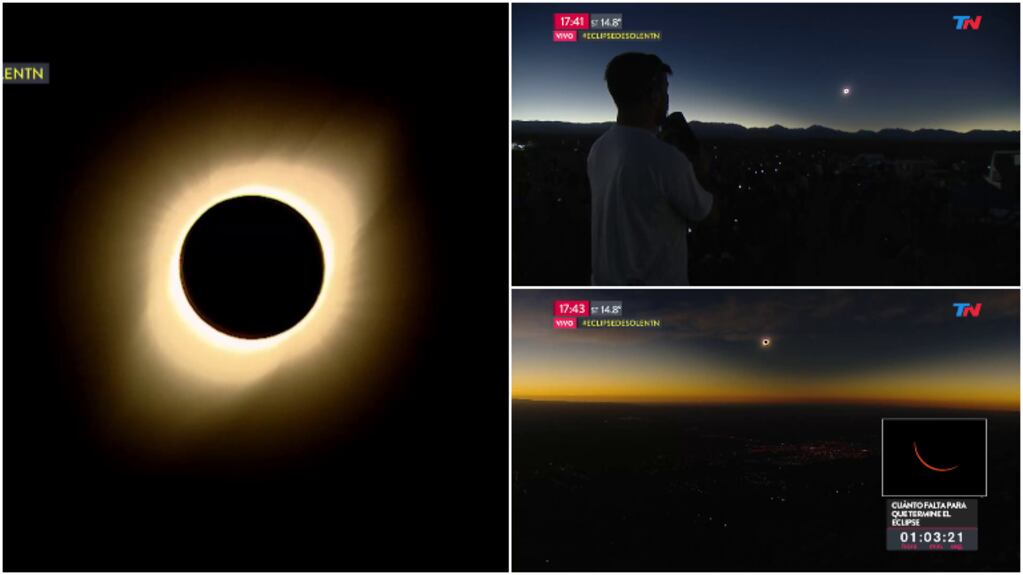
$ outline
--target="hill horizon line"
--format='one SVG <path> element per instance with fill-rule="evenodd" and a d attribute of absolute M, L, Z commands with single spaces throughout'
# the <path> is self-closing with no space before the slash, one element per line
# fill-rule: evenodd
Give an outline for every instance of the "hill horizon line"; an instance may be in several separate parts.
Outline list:
<path fill-rule="evenodd" d="M 929 410 L 972 411 L 991 413 L 1021 413 L 1018 406 L 997 407 L 990 405 L 960 405 L 944 403 L 929 403 L 909 404 L 900 402 L 868 401 L 833 402 L 825 401 L 770 401 L 766 402 L 746 401 L 681 401 L 633 400 L 600 398 L 596 399 L 568 399 L 564 398 L 544 399 L 529 397 L 512 397 L 512 403 L 559 404 L 598 406 L 680 407 L 694 407 L 699 408 L 716 407 L 739 408 L 759 407 L 768 408 L 822 408 L 853 409 L 889 408 Z"/>
<path fill-rule="evenodd" d="M 937 128 L 922 128 L 915 130 L 900 128 L 885 128 L 878 130 L 869 130 L 845 131 L 816 124 L 803 128 L 790 128 L 777 124 L 767 127 L 746 127 L 736 123 L 720 122 L 706 122 L 694 120 L 688 122 L 696 135 L 704 137 L 730 137 L 769 136 L 811 138 L 853 138 L 876 137 L 895 139 L 960 139 L 975 140 L 992 138 L 999 140 L 1019 140 L 1020 130 L 996 130 L 974 129 L 966 132 Z M 572 122 L 552 120 L 512 120 L 513 128 L 545 132 L 566 131 L 579 134 L 593 133 L 599 130 L 605 130 L 616 123 L 614 121 L 598 122 Z"/>

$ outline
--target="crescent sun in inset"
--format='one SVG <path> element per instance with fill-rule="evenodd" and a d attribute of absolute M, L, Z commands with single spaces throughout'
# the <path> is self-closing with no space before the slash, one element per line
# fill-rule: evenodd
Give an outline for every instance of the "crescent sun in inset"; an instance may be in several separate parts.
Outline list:
<path fill-rule="evenodd" d="M 933 466 L 929 464 L 923 459 L 918 450 L 916 442 L 913 442 L 914 451 L 919 461 L 927 468 L 934 471 L 939 472 L 948 472 L 958 468 L 958 465 L 946 468 L 941 468 Z"/>

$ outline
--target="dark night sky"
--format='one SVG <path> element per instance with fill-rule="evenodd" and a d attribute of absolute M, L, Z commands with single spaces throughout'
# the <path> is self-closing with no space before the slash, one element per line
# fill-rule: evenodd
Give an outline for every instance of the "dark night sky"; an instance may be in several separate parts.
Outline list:
<path fill-rule="evenodd" d="M 977 406 L 1019 409 L 1019 299 L 1016 291 L 877 290 L 873 291 L 772 290 L 600 291 L 517 291 L 513 298 L 514 396 L 533 399 L 653 401 L 764 401 L 807 400 L 956 405 L 976 402 Z M 625 319 L 661 319 L 661 328 L 553 330 L 552 302 L 557 299 L 622 300 Z M 955 318 L 952 302 L 983 303 L 978 318 Z M 766 336 L 773 341 L 768 349 L 759 344 Z"/>
<path fill-rule="evenodd" d="M 1019 4 L 811 4 L 547 5 L 514 5 L 513 14 L 513 118 L 519 120 L 552 120 L 586 122 L 614 120 L 615 108 L 601 76 L 608 61 L 619 52 L 635 51 L 656 53 L 673 68 L 670 91 L 671 110 L 682 110 L 690 120 L 738 123 L 749 127 L 779 124 L 794 128 L 818 124 L 845 130 L 896 128 L 938 128 L 966 131 L 973 129 L 1019 130 Z M 622 13 L 625 31 L 662 31 L 663 41 L 553 43 L 553 14 L 557 12 Z M 956 30 L 953 15 L 983 16 L 980 30 Z M 846 85 L 853 91 L 848 98 L 840 94 Z"/>

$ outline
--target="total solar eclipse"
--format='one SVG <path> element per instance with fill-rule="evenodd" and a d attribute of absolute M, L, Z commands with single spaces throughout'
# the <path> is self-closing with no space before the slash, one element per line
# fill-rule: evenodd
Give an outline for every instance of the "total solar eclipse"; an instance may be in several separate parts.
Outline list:
<path fill-rule="evenodd" d="M 295 326 L 310 312 L 319 296 L 324 281 L 324 255 L 320 240 L 311 224 L 296 210 L 282 201 L 262 196 L 240 196 L 217 203 L 205 211 L 190 228 L 183 242 L 180 255 L 180 275 L 183 289 L 191 307 L 201 319 L 219 331 L 242 339 L 259 339 L 274 336 Z"/>

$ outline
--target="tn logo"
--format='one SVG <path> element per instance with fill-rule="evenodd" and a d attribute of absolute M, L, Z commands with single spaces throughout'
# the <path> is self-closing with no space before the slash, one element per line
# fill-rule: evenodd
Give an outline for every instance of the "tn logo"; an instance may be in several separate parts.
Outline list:
<path fill-rule="evenodd" d="M 981 23 L 982 16 L 977 16 L 971 19 L 970 16 L 954 16 L 952 17 L 956 22 L 956 30 L 964 30 L 969 29 L 978 30 Z"/>
<path fill-rule="evenodd" d="M 978 317 L 981 311 L 982 303 L 977 303 L 972 305 L 968 303 L 953 303 L 952 305 L 956 308 L 955 317 Z"/>

